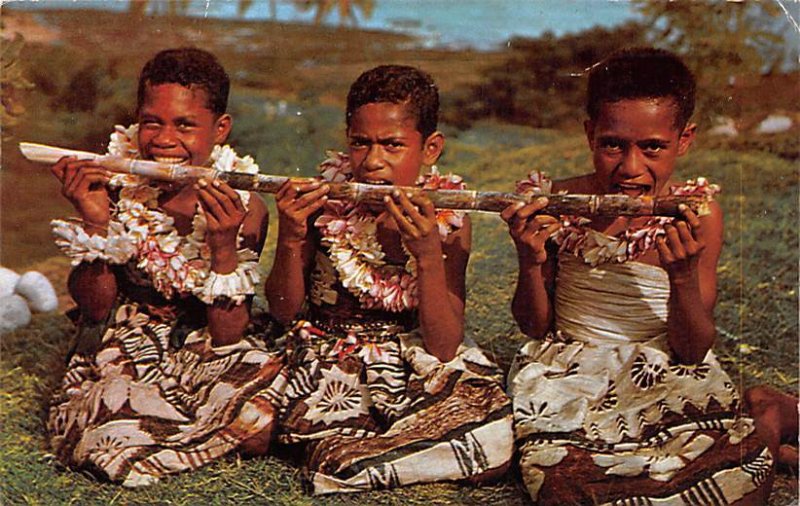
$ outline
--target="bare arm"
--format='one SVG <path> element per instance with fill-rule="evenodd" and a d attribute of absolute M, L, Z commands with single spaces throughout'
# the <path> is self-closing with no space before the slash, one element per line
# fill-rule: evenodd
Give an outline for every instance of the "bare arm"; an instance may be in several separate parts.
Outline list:
<path fill-rule="evenodd" d="M 317 183 L 299 183 L 289 180 L 275 196 L 279 215 L 279 231 L 275 259 L 265 286 L 265 290 L 271 314 L 281 323 L 288 324 L 294 319 L 302 308 L 306 295 L 306 282 L 314 251 L 314 246 L 309 227 L 309 219 L 327 200 L 328 186 Z"/>
<path fill-rule="evenodd" d="M 199 186 L 198 197 L 205 211 L 208 224 L 206 240 L 211 250 L 211 269 L 218 274 L 227 274 L 235 271 L 238 265 L 237 250 L 237 237 L 240 227 L 243 238 L 243 246 L 259 254 L 262 250 L 267 231 L 268 221 L 268 213 L 265 205 L 257 195 L 251 194 L 249 209 L 245 209 L 237 193 L 226 184 L 218 182 L 210 185 L 201 180 Z M 249 323 L 249 303 L 236 304 L 216 303 L 207 306 L 208 329 L 215 346 L 231 344 L 240 340 Z"/>
<path fill-rule="evenodd" d="M 465 291 L 465 275 L 471 244 L 471 224 L 466 218 L 462 228 L 450 234 L 444 242 L 440 238 L 433 204 L 424 195 L 411 198 L 401 192 L 395 192 L 392 199 L 386 198 L 386 209 L 394 221 L 405 245 L 417 261 L 417 282 L 420 329 L 426 350 L 444 362 L 452 361 L 463 339 L 463 326 Z"/>
<path fill-rule="evenodd" d="M 106 170 L 90 161 L 64 157 L 52 166 L 51 171 L 62 185 L 62 193 L 72 204 L 84 223 L 84 229 L 88 235 L 106 236 L 111 213 L 109 196 L 106 187 L 110 177 Z M 117 293 L 116 279 L 109 265 L 102 261 L 98 260 L 90 263 L 86 262 L 80 264 L 71 271 L 68 282 L 69 292 L 78 305 L 82 319 L 95 322 L 104 320 L 113 306 Z"/>
<path fill-rule="evenodd" d="M 74 268 L 70 273 L 68 281 L 68 291 L 78 305 L 82 321 L 101 322 L 107 317 L 113 306 L 117 296 L 117 284 L 115 276 L 109 265 L 100 260 L 89 263 L 84 262 Z"/>
<path fill-rule="evenodd" d="M 518 252 L 519 269 L 516 287 L 512 302 L 512 315 L 524 334 L 534 339 L 542 339 L 551 328 L 554 316 L 552 297 L 554 288 L 555 266 L 555 258 L 548 257 L 543 264 L 535 264 L 528 255 Z"/>
<path fill-rule="evenodd" d="M 683 363 L 700 363 L 714 343 L 716 331 L 713 313 L 717 295 L 716 278 L 716 268 L 721 249 L 723 228 L 722 213 L 718 203 L 711 204 L 711 214 L 700 219 L 689 210 L 685 210 L 683 219 L 665 227 L 666 237 L 659 237 L 657 244 L 661 263 L 669 275 L 670 283 L 670 294 L 668 320 L 668 341 L 678 360 Z"/>
<path fill-rule="evenodd" d="M 553 307 L 550 295 L 553 289 L 555 266 L 555 259 L 548 254 L 546 247 L 548 237 L 560 227 L 560 223 L 555 217 L 535 214 L 547 205 L 547 198 L 541 198 L 526 206 L 518 204 L 510 206 L 501 213 L 501 217 L 508 223 L 510 234 L 516 247 L 519 265 L 517 285 L 512 303 L 512 313 L 522 332 L 533 339 L 541 339 L 551 328 L 553 317 Z"/>

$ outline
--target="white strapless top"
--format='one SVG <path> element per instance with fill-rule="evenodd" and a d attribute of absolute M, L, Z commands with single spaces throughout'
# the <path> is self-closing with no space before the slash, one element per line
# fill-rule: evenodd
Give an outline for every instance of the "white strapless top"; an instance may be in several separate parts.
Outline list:
<path fill-rule="evenodd" d="M 667 335 L 668 302 L 670 293 L 668 274 L 662 268 L 634 261 L 622 263 L 606 263 L 593 267 L 577 257 L 563 253 L 559 258 L 559 268 L 557 276 L 555 304 L 556 327 L 568 341 L 577 341 L 595 344 L 617 344 L 643 342 Z"/>

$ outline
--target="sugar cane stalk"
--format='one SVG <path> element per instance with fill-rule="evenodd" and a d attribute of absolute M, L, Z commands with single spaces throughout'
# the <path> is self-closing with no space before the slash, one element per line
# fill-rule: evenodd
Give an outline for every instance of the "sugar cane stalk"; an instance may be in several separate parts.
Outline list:
<path fill-rule="evenodd" d="M 218 179 L 225 182 L 235 189 L 275 194 L 290 178 L 283 176 L 218 171 L 211 168 L 126 158 L 65 149 L 30 143 L 20 143 L 20 148 L 24 156 L 31 161 L 53 164 L 64 156 L 71 156 L 81 159 L 91 160 L 113 172 L 133 174 L 164 181 L 177 181 L 204 178 L 208 180 Z M 346 200 L 370 206 L 382 206 L 384 198 L 399 190 L 413 196 L 422 194 L 429 198 L 436 208 L 497 213 L 517 202 L 530 203 L 539 195 L 486 191 L 458 190 L 428 190 L 415 187 L 404 187 L 348 182 L 344 183 L 330 183 L 328 198 Z M 680 216 L 679 205 L 685 204 L 698 214 L 705 214 L 708 204 L 707 198 L 699 196 L 645 196 L 636 198 L 618 194 L 602 195 L 552 194 L 547 196 L 548 204 L 542 212 L 555 215 L 577 215 L 601 217 L 658 215 L 665 216 Z M 316 181 L 310 178 L 291 178 L 298 183 Z"/>

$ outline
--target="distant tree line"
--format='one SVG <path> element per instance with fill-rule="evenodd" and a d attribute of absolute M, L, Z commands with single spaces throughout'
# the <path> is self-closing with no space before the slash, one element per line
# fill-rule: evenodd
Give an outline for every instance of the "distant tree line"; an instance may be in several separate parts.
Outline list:
<path fill-rule="evenodd" d="M 486 69 L 482 82 L 460 89 L 447 98 L 447 121 L 463 128 L 478 119 L 493 118 L 506 122 L 549 128 L 573 124 L 580 117 L 586 69 L 619 48 L 645 44 L 672 50 L 681 55 L 697 76 L 700 89 L 697 113 L 703 124 L 710 125 L 718 115 L 738 116 L 741 112 L 731 100 L 731 87 L 738 79 L 784 71 L 787 62 L 793 62 L 797 71 L 798 34 L 778 4 L 770 2 L 728 2 L 721 0 L 698 2 L 656 2 L 637 0 L 633 5 L 641 16 L 640 20 L 613 28 L 597 28 L 560 37 L 548 33 L 536 38 L 516 38 L 509 41 L 508 59 L 503 63 Z"/>
<path fill-rule="evenodd" d="M 502 121 L 542 128 L 555 128 L 581 117 L 580 109 L 585 89 L 585 73 L 589 68 L 614 50 L 630 45 L 644 43 L 644 31 L 642 25 L 635 23 L 629 23 L 613 29 L 596 28 L 575 34 L 558 37 L 549 32 L 537 38 L 514 38 L 509 41 L 509 56 L 504 63 L 487 69 L 481 82 L 456 92 L 448 101 L 446 121 L 464 127 L 473 121 L 484 118 L 495 118 Z"/>

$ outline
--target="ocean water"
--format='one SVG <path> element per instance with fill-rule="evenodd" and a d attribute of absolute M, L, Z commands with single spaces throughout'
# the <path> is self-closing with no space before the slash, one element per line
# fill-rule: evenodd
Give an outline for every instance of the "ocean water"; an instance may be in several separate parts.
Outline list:
<path fill-rule="evenodd" d="M 416 36 L 424 47 L 472 48 L 482 50 L 497 48 L 514 36 L 536 37 L 548 31 L 556 35 L 581 31 L 598 25 L 609 27 L 637 18 L 635 11 L 628 0 L 375 0 L 372 15 L 367 19 L 357 10 L 357 22 L 359 27 L 407 33 Z M 56 8 L 87 8 L 125 11 L 128 7 L 129 0 L 5 0 L 4 4 L 13 8 L 28 10 Z M 188 15 L 198 17 L 237 18 L 238 0 L 191 0 Z M 303 12 L 297 9 L 290 0 L 275 0 L 276 20 L 284 22 L 312 23 L 314 15 L 313 11 Z M 270 0 L 254 0 L 244 16 L 245 20 L 270 19 Z M 339 25 L 338 11 L 334 10 L 323 22 L 329 25 Z M 164 8 L 158 0 L 152 0 L 151 9 Z"/>

